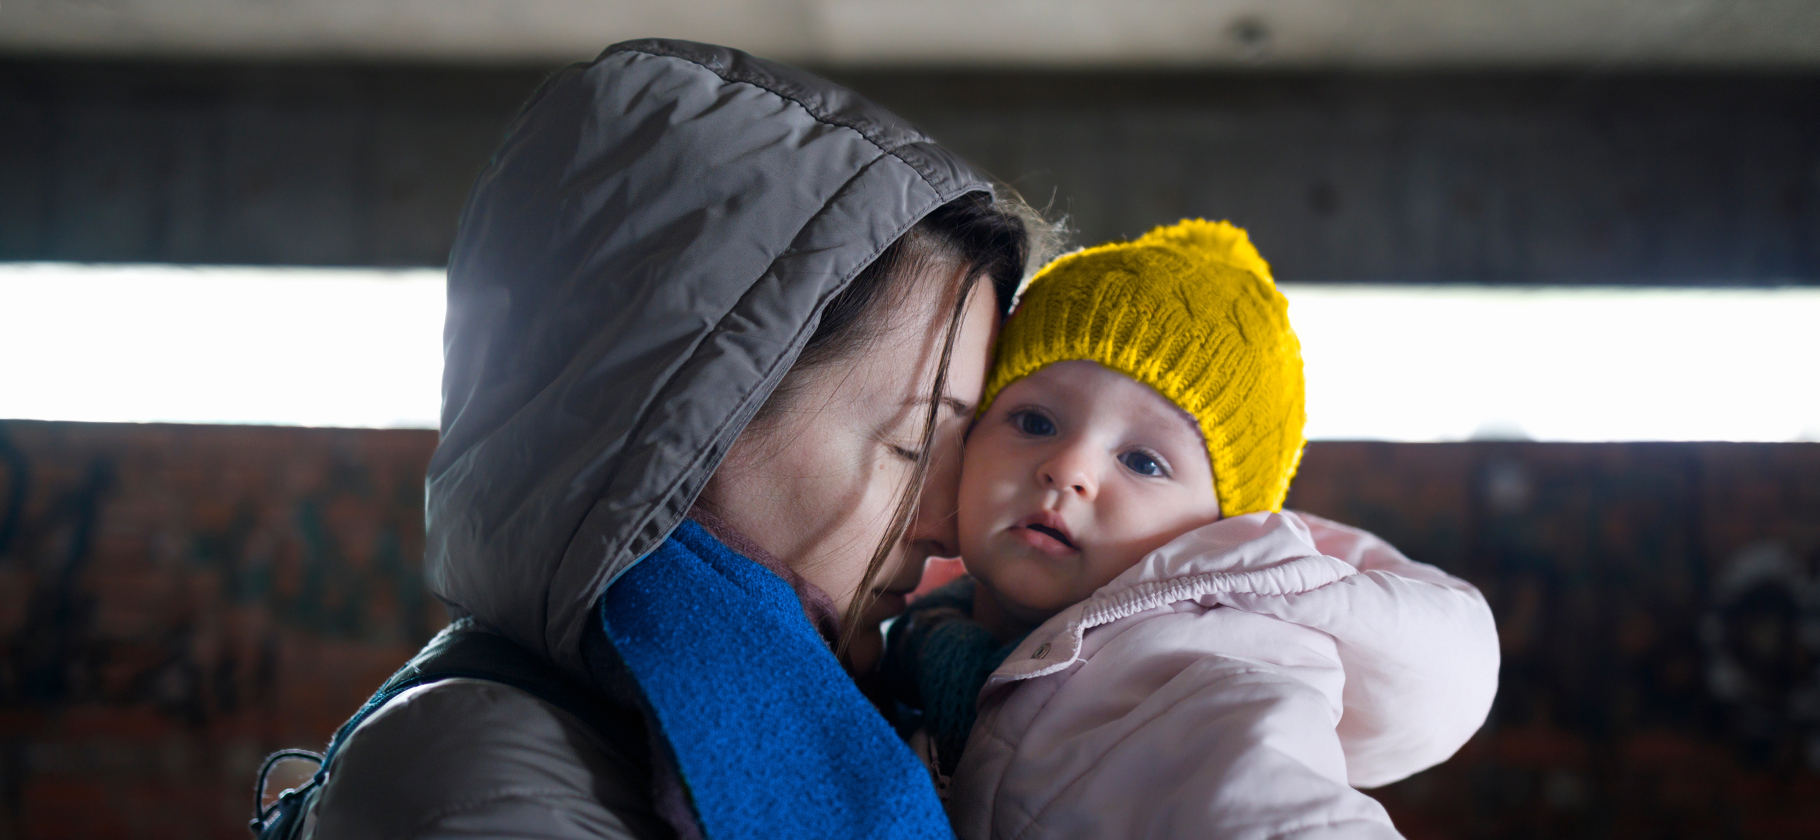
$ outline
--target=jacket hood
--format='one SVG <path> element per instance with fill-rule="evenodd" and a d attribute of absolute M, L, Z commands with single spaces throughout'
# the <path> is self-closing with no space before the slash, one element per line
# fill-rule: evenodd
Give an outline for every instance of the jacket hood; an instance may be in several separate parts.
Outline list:
<path fill-rule="evenodd" d="M 427 475 L 425 575 L 431 589 L 459 615 L 471 615 L 521 645 L 579 674 L 581 632 L 600 593 L 676 528 L 724 453 L 812 335 L 824 303 L 929 211 L 969 192 L 991 192 L 988 180 L 885 110 L 823 79 L 722 47 L 646 39 L 614 45 L 592 63 L 567 67 L 544 83 L 521 112 L 468 198 L 449 262 L 441 438 Z"/>

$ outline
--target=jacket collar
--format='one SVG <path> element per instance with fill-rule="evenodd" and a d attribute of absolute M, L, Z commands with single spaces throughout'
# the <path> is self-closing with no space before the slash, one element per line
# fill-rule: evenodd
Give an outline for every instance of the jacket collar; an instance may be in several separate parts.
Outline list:
<path fill-rule="evenodd" d="M 982 694 L 1005 684 L 1059 672 L 1080 660 L 1086 631 L 1149 610 L 1189 601 L 1211 609 L 1233 595 L 1288 596 L 1318 588 L 1357 573 L 1355 567 L 1319 552 L 1306 524 L 1293 512 L 1260 512 L 1224 519 L 1186 533 L 1146 557 L 1085 600 L 1051 617 L 1025 638 L 988 680 Z"/>

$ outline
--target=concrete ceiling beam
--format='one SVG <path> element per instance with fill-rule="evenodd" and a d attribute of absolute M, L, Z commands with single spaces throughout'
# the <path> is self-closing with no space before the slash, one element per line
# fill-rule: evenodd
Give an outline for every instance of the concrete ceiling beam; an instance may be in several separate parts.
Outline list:
<path fill-rule="evenodd" d="M 915 0 L 174 0 L 12 0 L 0 4 L 0 54 L 249 59 L 347 59 L 452 62 L 553 62 L 586 58 L 615 40 L 656 35 L 725 43 L 782 60 L 841 68 L 906 66 L 1175 68 L 1636 67 L 1820 67 L 1820 3 L 1812 0 Z"/>

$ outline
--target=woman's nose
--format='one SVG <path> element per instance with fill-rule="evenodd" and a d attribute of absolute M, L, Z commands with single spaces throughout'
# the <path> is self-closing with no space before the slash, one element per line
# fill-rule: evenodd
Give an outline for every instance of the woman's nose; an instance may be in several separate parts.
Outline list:
<path fill-rule="evenodd" d="M 1062 448 L 1041 464 L 1038 471 L 1038 480 L 1046 488 L 1090 500 L 1097 495 L 1097 476 L 1093 468 L 1092 456 L 1082 444 L 1064 444 Z"/>
<path fill-rule="evenodd" d="M 911 555 L 950 557 L 959 556 L 957 515 L 962 447 L 957 435 L 941 433 L 949 430 L 940 430 L 932 444 L 925 480 L 915 513 L 905 537 L 912 550 Z M 921 563 L 911 563 L 920 570 Z"/>

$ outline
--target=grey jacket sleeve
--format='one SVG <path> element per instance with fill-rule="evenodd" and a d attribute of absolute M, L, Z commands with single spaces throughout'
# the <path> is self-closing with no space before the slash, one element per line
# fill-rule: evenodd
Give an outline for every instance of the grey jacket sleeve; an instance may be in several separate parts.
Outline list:
<path fill-rule="evenodd" d="M 577 719 L 521 690 L 486 681 L 453 679 L 410 690 L 362 723 L 339 753 L 306 831 L 306 837 L 340 840 L 403 840 L 419 838 L 494 838 L 666 840 L 674 835 L 653 809 L 648 765 L 636 757 L 619 754 Z"/>

